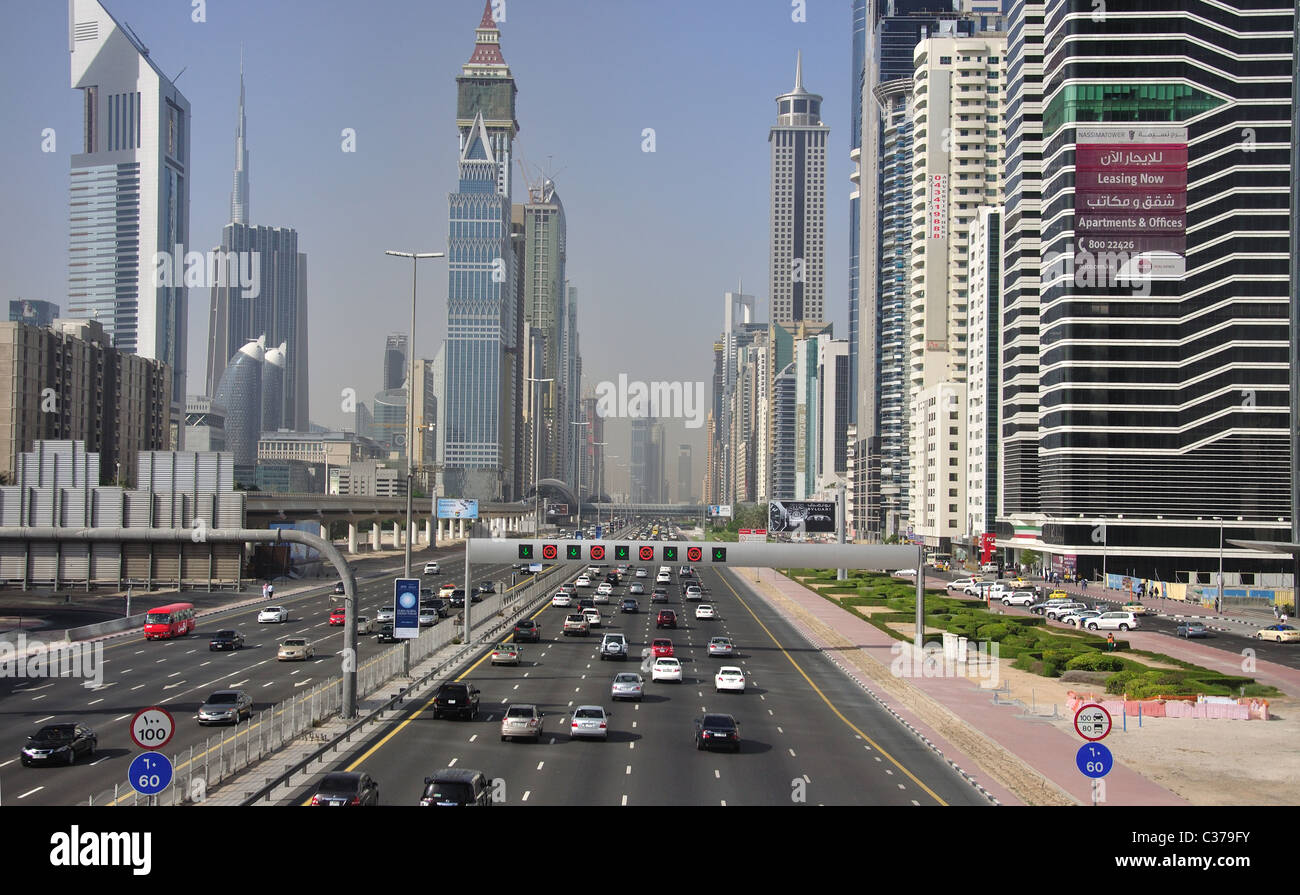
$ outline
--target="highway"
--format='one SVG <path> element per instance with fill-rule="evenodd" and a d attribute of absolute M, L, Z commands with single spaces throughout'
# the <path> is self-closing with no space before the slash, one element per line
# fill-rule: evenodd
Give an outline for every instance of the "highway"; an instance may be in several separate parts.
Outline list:
<path fill-rule="evenodd" d="M 433 721 L 426 698 L 335 768 L 366 771 L 379 782 L 381 805 L 418 805 L 425 776 L 447 766 L 475 769 L 504 780 L 506 805 L 761 805 L 820 804 L 883 805 L 988 804 L 970 785 L 809 644 L 773 610 L 746 590 L 735 573 L 700 567 L 705 596 L 720 611 L 718 620 L 695 620 L 693 603 L 684 603 L 675 568 L 669 603 L 685 624 L 677 630 L 656 631 L 648 594 L 638 598 L 642 612 L 632 615 L 617 612 L 628 585 L 617 587 L 610 605 L 600 607 L 606 621 L 588 637 L 564 638 L 560 631 L 566 609 L 545 606 L 534 615 L 542 625 L 543 643 L 523 645 L 521 666 L 490 666 L 487 653 L 462 676 L 482 689 L 479 719 Z M 610 681 L 619 670 L 640 671 L 640 654 L 654 636 L 670 636 L 685 670 L 683 683 L 651 682 L 647 671 L 644 703 L 610 702 Z M 733 714 L 741 725 L 742 747 L 740 754 L 698 752 L 693 744 L 693 719 L 708 711 Z M 500 717 L 509 703 L 534 703 L 545 713 L 545 735 L 539 743 L 499 740 Z M 571 740 L 565 732 L 572 707 L 598 703 L 612 713 L 609 741 Z M 749 680 L 745 693 L 714 693 L 713 673 L 722 664 L 740 664 Z M 602 662 L 597 655 L 601 632 L 623 632 L 632 645 L 630 660 Z M 709 658 L 706 646 L 709 636 L 729 635 L 739 647 L 736 659 Z M 313 788 L 306 784 L 295 795 L 295 804 L 309 801 Z"/>
<path fill-rule="evenodd" d="M 242 688 L 254 699 L 254 714 L 339 674 L 344 627 L 328 625 L 328 612 L 343 600 L 332 592 L 336 580 L 328 578 L 305 594 L 273 601 L 290 609 L 290 621 L 282 624 L 257 624 L 257 614 L 268 602 L 201 618 L 197 633 L 175 640 L 145 641 L 140 633 L 103 642 L 103 679 L 100 687 L 88 689 L 83 678 L 0 678 L 0 802 L 4 805 L 75 805 L 118 785 L 127 792 L 127 766 L 140 750 L 130 741 L 130 719 L 138 709 L 157 704 L 169 710 L 177 720 L 176 736 L 163 752 L 187 759 L 190 746 L 200 755 L 205 739 L 223 733 L 228 741 L 236 735 L 233 726 L 201 727 L 193 715 L 214 689 Z M 84 722 L 98 734 L 98 748 L 93 759 L 82 758 L 77 766 L 22 766 L 19 756 L 28 736 L 46 724 Z M 356 562 L 359 614 L 374 618 L 378 606 L 392 604 L 393 578 L 401 573 L 401 562 L 390 558 Z M 412 572 L 418 578 L 426 560 L 439 559 L 444 574 L 423 579 L 434 588 L 449 580 L 459 583 L 463 572 L 463 547 L 418 552 Z M 276 662 L 277 645 L 289 636 L 305 636 L 315 644 L 315 658 L 304 662 Z M 209 652 L 208 639 L 217 630 L 231 628 L 244 632 L 247 644 L 241 651 Z M 377 643 L 374 636 L 359 635 L 358 668 L 381 651 L 399 647 Z M 510 566 L 475 567 L 474 584 L 486 579 L 510 581 Z M 439 624 L 453 624 L 456 610 Z"/>

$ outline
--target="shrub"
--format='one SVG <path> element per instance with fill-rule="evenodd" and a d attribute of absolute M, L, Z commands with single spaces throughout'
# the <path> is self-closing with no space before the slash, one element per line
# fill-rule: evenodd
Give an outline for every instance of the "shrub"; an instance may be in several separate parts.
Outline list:
<path fill-rule="evenodd" d="M 1115 656 L 1099 652 L 1091 651 L 1077 655 L 1066 664 L 1067 670 L 1073 670 L 1103 672 L 1121 672 L 1124 668 L 1124 661 Z"/>
<path fill-rule="evenodd" d="M 1012 627 L 1005 623 L 990 623 L 981 625 L 977 629 L 977 635 L 980 640 L 993 641 L 1001 641 L 1011 633 Z"/>

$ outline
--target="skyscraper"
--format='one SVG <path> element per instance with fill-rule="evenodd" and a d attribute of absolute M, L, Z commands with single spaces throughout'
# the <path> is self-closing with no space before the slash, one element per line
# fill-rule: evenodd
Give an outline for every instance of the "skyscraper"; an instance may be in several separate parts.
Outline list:
<path fill-rule="evenodd" d="M 234 455 L 234 464 L 238 467 L 252 468 L 257 461 L 257 444 L 261 434 L 262 406 L 262 382 L 265 352 L 265 337 L 245 343 L 227 365 L 213 397 L 213 404 L 225 413 L 226 448 Z"/>
<path fill-rule="evenodd" d="M 168 364 L 172 375 L 170 427 L 173 447 L 178 447 L 184 424 L 188 296 L 184 278 L 184 255 L 189 241 L 190 105 L 134 34 L 121 26 L 98 0 L 69 0 L 68 35 L 72 87 L 82 92 L 84 143 L 71 159 L 68 316 L 97 319 L 117 349 Z"/>
<path fill-rule="evenodd" d="M 675 501 L 679 503 L 690 503 L 697 497 L 697 490 L 693 481 L 692 458 L 692 446 L 688 444 L 680 444 L 678 449 L 677 474 Z"/>
<path fill-rule="evenodd" d="M 515 268 L 511 237 L 511 172 L 513 140 L 519 129 L 515 114 L 517 88 L 499 47 L 500 36 L 488 0 L 476 36 L 476 48 L 459 76 L 457 124 L 460 133 L 459 190 L 449 195 L 448 304 L 444 422 L 444 482 L 447 493 L 455 497 L 493 499 L 503 494 L 505 481 L 513 479 L 512 422 L 519 409 L 509 386 L 516 376 Z"/>
<path fill-rule="evenodd" d="M 392 333 L 386 339 L 383 361 L 383 390 L 401 389 L 406 382 L 409 373 L 408 360 L 408 336 L 404 333 Z"/>
<path fill-rule="evenodd" d="M 532 366 L 531 378 L 554 380 L 538 384 L 540 437 L 534 441 L 540 448 L 538 471 L 539 477 L 566 480 L 572 477 L 571 467 L 565 463 L 569 416 L 566 411 L 568 382 L 566 359 L 567 312 L 565 275 L 567 228 L 563 204 L 554 183 L 547 178 L 529 191 L 529 202 L 524 206 L 525 250 L 526 266 L 523 272 L 525 318 L 537 355 Z"/>

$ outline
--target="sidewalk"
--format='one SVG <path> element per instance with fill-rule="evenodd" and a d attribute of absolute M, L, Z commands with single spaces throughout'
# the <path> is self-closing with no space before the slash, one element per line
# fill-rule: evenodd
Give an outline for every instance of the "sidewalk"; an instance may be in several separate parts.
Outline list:
<path fill-rule="evenodd" d="M 977 681 L 961 677 L 895 677 L 890 670 L 900 643 L 864 620 L 773 570 L 763 569 L 760 583 L 753 582 L 752 575 L 739 574 L 742 584 L 788 618 L 817 646 L 875 695 L 878 700 L 913 727 L 939 751 L 1003 804 L 1091 804 L 1092 784 L 1077 768 L 1074 757 L 1085 741 L 1006 703 L 995 704 L 993 692 L 981 689 Z M 1106 779 L 1106 805 L 1187 805 L 1186 800 L 1118 763 Z"/>

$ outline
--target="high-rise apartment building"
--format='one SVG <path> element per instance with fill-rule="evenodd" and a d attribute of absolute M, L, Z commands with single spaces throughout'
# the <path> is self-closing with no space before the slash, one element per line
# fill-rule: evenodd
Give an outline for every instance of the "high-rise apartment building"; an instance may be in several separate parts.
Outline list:
<path fill-rule="evenodd" d="M 998 502 L 999 466 L 999 370 L 1001 255 L 1001 212 L 998 206 L 981 206 L 971 227 L 969 259 L 969 310 L 967 380 L 966 511 L 962 535 L 969 556 L 982 545 L 981 536 L 995 531 Z"/>

